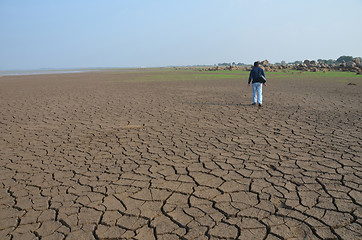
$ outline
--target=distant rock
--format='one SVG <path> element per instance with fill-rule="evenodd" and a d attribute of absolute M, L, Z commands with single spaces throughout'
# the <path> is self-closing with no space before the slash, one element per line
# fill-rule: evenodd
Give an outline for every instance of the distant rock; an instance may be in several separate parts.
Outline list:
<path fill-rule="evenodd" d="M 309 60 L 304 60 L 303 63 L 305 65 L 308 67 L 312 64 L 311 63 Z"/>
<path fill-rule="evenodd" d="M 271 65 L 268 60 L 263 60 L 265 61 L 261 61 L 260 64 L 261 65 L 265 67 L 269 67 Z"/>
<path fill-rule="evenodd" d="M 345 63 L 344 59 L 340 65 L 340 67 L 346 67 L 346 61 Z"/>
<path fill-rule="evenodd" d="M 315 60 L 311 60 L 313 61 L 310 61 L 310 65 L 313 66 L 318 66 L 318 64 Z"/>
<path fill-rule="evenodd" d="M 358 65 L 354 62 L 350 61 L 346 63 L 346 67 L 353 68 L 357 66 Z"/>

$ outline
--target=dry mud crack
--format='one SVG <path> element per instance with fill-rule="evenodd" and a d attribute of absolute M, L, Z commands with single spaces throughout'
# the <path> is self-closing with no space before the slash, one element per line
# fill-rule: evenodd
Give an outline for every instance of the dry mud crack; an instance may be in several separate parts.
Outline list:
<path fill-rule="evenodd" d="M 111 81 L 112 75 L 94 73 L 86 74 L 10 77 L 2 77 L 0 81 L 0 180 L 0 239 L 271 239 L 362 239 L 361 95 L 361 85 L 351 86 L 337 82 L 326 84 L 322 82 L 275 80 L 264 91 L 265 106 L 261 109 L 250 105 L 250 91 L 243 80 L 230 80 L 148 83 L 128 83 Z"/>

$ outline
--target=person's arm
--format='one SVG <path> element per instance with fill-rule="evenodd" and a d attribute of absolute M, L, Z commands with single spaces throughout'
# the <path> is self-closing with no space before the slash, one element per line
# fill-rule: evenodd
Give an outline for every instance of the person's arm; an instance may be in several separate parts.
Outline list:
<path fill-rule="evenodd" d="M 264 77 L 266 80 L 265 74 L 263 69 L 261 67 L 261 73 Z M 266 82 L 262 84 L 265 86 L 267 86 Z"/>
<path fill-rule="evenodd" d="M 249 76 L 248 84 L 249 86 L 252 78 L 252 76 L 253 70 L 251 70 Z"/>
<path fill-rule="evenodd" d="M 263 68 L 261 68 L 261 73 L 265 78 L 265 74 Z"/>

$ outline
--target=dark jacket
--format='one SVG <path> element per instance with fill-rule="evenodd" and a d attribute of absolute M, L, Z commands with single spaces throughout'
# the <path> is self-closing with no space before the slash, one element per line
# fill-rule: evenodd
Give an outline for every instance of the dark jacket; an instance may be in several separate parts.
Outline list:
<path fill-rule="evenodd" d="M 265 77 L 264 71 L 261 67 L 257 66 L 259 67 L 254 67 L 251 71 L 249 77 L 248 83 L 249 85 L 252 79 L 252 83 L 260 82 L 259 81 L 260 76 L 264 76 Z"/>

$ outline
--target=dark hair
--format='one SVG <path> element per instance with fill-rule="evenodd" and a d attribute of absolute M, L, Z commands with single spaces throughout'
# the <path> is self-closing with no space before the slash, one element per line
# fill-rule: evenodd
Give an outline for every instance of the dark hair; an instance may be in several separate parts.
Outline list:
<path fill-rule="evenodd" d="M 257 62 L 254 62 L 254 67 L 258 67 L 259 65 L 259 61 L 255 61 Z"/>

